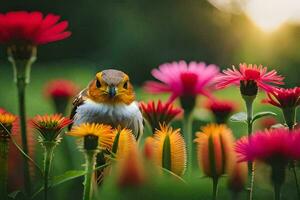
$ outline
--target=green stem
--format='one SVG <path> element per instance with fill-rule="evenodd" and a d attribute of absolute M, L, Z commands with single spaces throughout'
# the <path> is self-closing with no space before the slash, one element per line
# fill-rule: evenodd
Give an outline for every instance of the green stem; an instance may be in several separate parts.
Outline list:
<path fill-rule="evenodd" d="M 193 119 L 192 112 L 190 112 L 184 111 L 186 112 L 184 116 L 183 123 L 183 133 L 185 137 L 184 137 L 186 141 L 185 140 L 187 147 L 187 174 L 190 178 L 193 167 L 193 138 L 192 127 Z"/>
<path fill-rule="evenodd" d="M 218 187 L 218 180 L 220 180 L 216 177 L 217 178 L 213 178 L 213 200 L 216 200 L 217 199 Z"/>
<path fill-rule="evenodd" d="M 295 164 L 293 162 L 292 169 L 295 181 L 296 187 L 297 192 L 298 200 L 300 200 L 300 193 L 298 180 L 296 170 Z"/>
<path fill-rule="evenodd" d="M 26 121 L 25 101 L 25 86 L 26 88 L 25 78 L 18 78 L 17 81 L 18 95 L 19 107 L 20 123 L 22 140 L 22 144 L 23 150 L 25 154 L 28 154 L 27 134 Z M 26 158 L 23 158 L 23 164 L 24 182 L 25 190 L 28 195 L 31 193 L 31 186 L 30 188 L 31 183 L 30 179 L 29 168 L 28 162 Z"/>
<path fill-rule="evenodd" d="M 252 123 L 253 115 L 253 103 L 256 96 L 243 96 L 244 101 L 245 101 L 247 113 L 247 127 L 248 139 L 251 135 L 253 130 L 253 121 Z M 249 179 L 249 194 L 248 199 L 251 200 L 253 199 L 253 195 L 254 179 L 255 174 L 254 169 L 254 165 L 252 161 L 248 161 L 248 165 Z"/>
<path fill-rule="evenodd" d="M 9 142 L 8 138 L 4 137 L 0 137 L 0 197 L 4 199 L 2 200 L 6 200 L 7 198 L 7 187 L 8 161 L 8 149 L 9 151 L 8 140 Z"/>
<path fill-rule="evenodd" d="M 92 188 L 93 180 L 93 174 L 95 167 L 96 163 L 96 159 L 97 151 L 95 150 L 86 150 L 85 157 L 86 155 L 86 172 L 85 176 L 84 185 L 83 200 L 91 200 L 92 198 L 92 192 L 93 186 Z"/>
<path fill-rule="evenodd" d="M 43 145 L 45 149 L 44 156 L 44 199 L 47 200 L 48 198 L 48 190 L 49 176 L 52 163 L 53 156 L 53 152 L 56 145 L 56 143 L 54 142 L 44 142 Z"/>
<path fill-rule="evenodd" d="M 276 200 L 280 200 L 281 198 L 281 188 L 280 184 L 276 184 L 275 182 L 274 187 L 274 199 Z"/>

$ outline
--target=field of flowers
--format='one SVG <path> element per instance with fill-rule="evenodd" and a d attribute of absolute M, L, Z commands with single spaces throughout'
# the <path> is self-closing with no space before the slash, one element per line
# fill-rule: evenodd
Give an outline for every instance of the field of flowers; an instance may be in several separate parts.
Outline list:
<path fill-rule="evenodd" d="M 1 92 L 6 95 L 0 109 L 0 199 L 198 199 L 254 199 L 300 199 L 300 190 L 298 182 L 300 151 L 300 130 L 297 124 L 297 109 L 300 104 L 300 87 L 284 88 L 284 81 L 289 78 L 281 75 L 280 71 L 266 66 L 242 63 L 222 70 L 215 64 L 206 64 L 200 61 L 177 61 L 162 63 L 151 71 L 152 79 L 139 86 L 131 82 L 132 77 L 137 75 L 119 71 L 100 68 L 88 70 L 82 68 L 86 63 L 64 64 L 72 67 L 61 68 L 62 63 L 52 64 L 50 73 L 46 68 L 40 68 L 37 58 L 40 46 L 54 42 L 62 42 L 73 36 L 67 22 L 56 15 L 37 12 L 18 11 L 0 14 L 0 42 L 7 51 L 8 62 L 3 63 L 1 82 Z"/>

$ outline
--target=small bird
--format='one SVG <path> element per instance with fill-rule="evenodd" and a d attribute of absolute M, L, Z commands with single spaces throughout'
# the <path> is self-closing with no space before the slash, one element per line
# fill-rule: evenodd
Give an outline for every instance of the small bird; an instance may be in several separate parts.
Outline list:
<path fill-rule="evenodd" d="M 130 82 L 128 75 L 121 71 L 113 69 L 108 69 L 97 73 L 94 79 L 90 82 L 88 86 L 78 94 L 73 102 L 73 107 L 70 118 L 73 119 L 73 125 L 75 126 L 84 123 L 101 123 L 110 125 L 114 128 L 118 127 L 131 129 L 136 138 L 139 139 L 143 132 L 143 119 L 142 114 L 136 101 L 133 87 Z"/>

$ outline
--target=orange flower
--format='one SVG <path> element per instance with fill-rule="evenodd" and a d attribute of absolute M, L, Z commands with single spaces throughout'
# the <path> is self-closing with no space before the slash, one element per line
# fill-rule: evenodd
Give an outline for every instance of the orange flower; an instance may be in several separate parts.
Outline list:
<path fill-rule="evenodd" d="M 7 131 L 9 131 L 10 132 L 13 126 L 13 125 L 16 121 L 16 116 L 12 114 L 7 112 L 4 110 L 3 109 L 0 113 L 0 124 L 1 122 L 0 129 L 0 136 L 3 137 L 7 137 L 8 135 Z"/>
<path fill-rule="evenodd" d="M 197 149 L 198 147 L 197 153 L 199 165 L 202 169 L 205 175 L 212 178 L 217 178 L 224 174 L 226 169 L 231 161 L 231 157 L 233 153 L 233 137 L 230 129 L 225 125 L 210 124 L 202 128 L 202 132 L 199 132 L 195 135 L 198 137 L 194 140 L 197 144 Z"/>
<path fill-rule="evenodd" d="M 112 151 L 116 155 L 118 159 L 126 157 L 126 155 L 132 150 L 130 149 L 134 147 L 138 144 L 136 144 L 136 140 L 130 129 L 124 129 L 118 128 L 114 130 L 113 142 Z"/>
<path fill-rule="evenodd" d="M 150 160 L 153 159 L 154 153 L 153 145 L 155 140 L 154 139 L 153 137 L 147 137 L 144 143 L 144 147 L 143 152 L 145 157 Z"/>
<path fill-rule="evenodd" d="M 247 181 L 248 175 L 248 170 L 247 163 L 245 162 L 238 162 L 236 156 L 233 156 L 233 158 L 231 164 L 229 165 L 227 173 L 228 173 L 228 186 L 231 191 L 235 193 L 237 193 L 241 192 L 244 188 Z"/>
<path fill-rule="evenodd" d="M 146 179 L 145 170 L 142 162 L 140 161 L 142 160 L 138 152 L 137 147 L 137 143 L 133 143 L 134 145 L 129 148 L 128 147 L 128 152 L 125 154 L 123 154 L 124 158 L 119 161 L 117 167 L 118 173 L 117 183 L 120 188 L 127 187 L 133 186 L 134 187 L 142 185 L 145 181 Z"/>
<path fill-rule="evenodd" d="M 173 130 L 173 128 L 165 125 L 161 125 L 159 130 L 156 131 L 154 135 L 154 140 L 153 144 L 154 158 L 156 164 L 157 162 L 157 165 L 169 170 L 178 175 L 181 176 L 184 174 L 186 166 L 187 155 L 186 154 L 186 146 L 183 138 L 179 131 L 181 131 L 179 129 Z"/>

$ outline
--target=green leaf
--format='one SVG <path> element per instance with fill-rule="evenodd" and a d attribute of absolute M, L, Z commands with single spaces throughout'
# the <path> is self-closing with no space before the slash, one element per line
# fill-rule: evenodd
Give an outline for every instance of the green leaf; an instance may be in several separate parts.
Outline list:
<path fill-rule="evenodd" d="M 25 199 L 25 197 L 24 193 L 21 192 L 23 191 L 18 190 L 13 192 L 12 192 L 8 195 L 8 199 L 18 200 L 19 199 Z"/>
<path fill-rule="evenodd" d="M 86 173 L 86 171 L 84 170 L 69 170 L 62 174 L 54 177 L 49 181 L 49 188 L 54 187 L 61 184 L 74 179 L 85 175 Z M 44 188 L 43 186 L 35 192 L 31 198 L 32 199 L 34 199 L 36 196 L 37 195 L 44 190 Z M 99 166 L 95 168 L 95 171 L 98 170 L 102 169 L 109 165 L 111 163 L 106 163 L 106 164 Z"/>
<path fill-rule="evenodd" d="M 242 122 L 247 123 L 247 114 L 244 112 L 240 112 L 238 113 L 237 113 L 231 116 L 230 119 L 232 122 Z"/>
<path fill-rule="evenodd" d="M 263 111 L 265 112 L 260 112 L 255 114 L 252 120 L 252 124 L 255 120 L 262 118 L 262 117 L 271 116 L 276 116 L 277 114 L 273 112 L 267 111 Z"/>
<path fill-rule="evenodd" d="M 162 167 L 166 169 L 171 170 L 171 153 L 170 140 L 169 135 L 166 135 L 163 146 L 162 164 Z"/>

